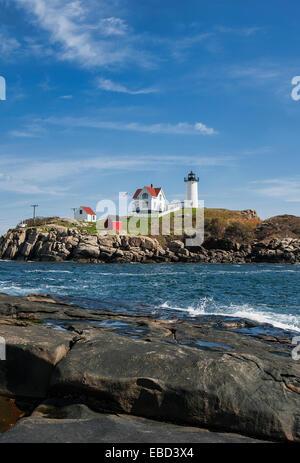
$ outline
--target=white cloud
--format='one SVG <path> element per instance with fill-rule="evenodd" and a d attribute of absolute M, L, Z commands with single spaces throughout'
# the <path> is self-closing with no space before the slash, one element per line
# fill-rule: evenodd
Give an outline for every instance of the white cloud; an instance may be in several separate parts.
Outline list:
<path fill-rule="evenodd" d="M 29 55 L 29 56 L 33 55 L 38 57 L 43 56 L 43 57 L 52 56 L 54 53 L 51 47 L 47 46 L 47 44 L 43 42 L 40 38 L 34 37 L 25 36 L 23 39 L 22 49 L 22 53 L 25 55 Z"/>
<path fill-rule="evenodd" d="M 295 178 L 290 178 L 286 179 L 285 178 L 281 179 L 267 179 L 263 181 L 252 182 L 253 184 L 257 184 L 259 186 L 254 190 L 261 195 L 273 198 L 280 199 L 286 202 L 300 202 L 300 180 Z"/>
<path fill-rule="evenodd" d="M 212 38 L 215 35 L 211 32 L 204 32 L 206 33 L 201 33 L 184 37 L 174 41 L 173 43 L 175 50 L 180 51 L 178 50 L 182 51 L 187 49 L 195 45 L 206 42 L 207 40 Z"/>
<path fill-rule="evenodd" d="M 26 126 L 25 125 L 24 129 L 18 130 L 12 130 L 8 133 L 11 137 L 22 138 L 35 138 L 40 137 L 44 132 L 45 134 L 45 129 L 39 125 L 35 124 L 30 124 Z"/>
<path fill-rule="evenodd" d="M 9 132 L 9 135 L 13 137 L 20 138 L 35 138 L 37 135 L 28 131 L 28 132 L 20 130 L 13 130 Z"/>
<path fill-rule="evenodd" d="M 7 174 L 5 174 L 1 172 L 0 173 L 0 181 L 9 181 L 11 180 L 11 176 Z"/>
<path fill-rule="evenodd" d="M 185 60 L 188 56 L 187 51 L 196 47 L 199 49 L 199 46 L 212 53 L 218 53 L 222 52 L 224 45 L 224 36 L 225 34 L 247 38 L 263 30 L 263 28 L 254 26 L 244 27 L 232 27 L 216 26 L 210 30 L 206 31 L 203 31 L 203 25 L 201 24 L 194 23 L 197 29 L 201 28 L 201 31 L 197 33 L 187 35 L 174 40 L 168 39 L 157 39 L 158 43 L 166 45 L 171 51 L 173 57 Z"/>
<path fill-rule="evenodd" d="M 105 18 L 100 21 L 100 23 L 103 36 L 104 35 L 110 36 L 111 35 L 118 35 L 116 36 L 125 35 L 128 31 L 128 26 L 123 19 L 114 17 L 108 17 L 110 18 Z"/>
<path fill-rule="evenodd" d="M 9 36 L 6 32 L 2 31 L 0 33 L 0 56 L 1 58 L 5 57 L 6 58 L 11 56 L 15 51 L 19 49 L 20 45 L 20 43 L 14 38 Z"/>
<path fill-rule="evenodd" d="M 122 93 L 133 95 L 146 94 L 154 93 L 158 91 L 157 90 L 153 88 L 146 88 L 138 90 L 131 90 L 129 89 L 125 86 L 121 84 L 112 81 L 108 79 L 99 78 L 98 80 L 97 78 L 97 85 L 99 89 L 107 91 Z"/>
<path fill-rule="evenodd" d="M 200 122 L 196 122 L 194 128 L 202 134 L 205 135 L 212 135 L 218 133 L 212 128 L 207 127 L 205 124 L 204 124 Z"/>
<path fill-rule="evenodd" d="M 224 156 L 187 156 L 155 155 L 124 157 L 111 157 L 107 156 L 89 157 L 85 154 L 78 160 L 63 160 L 43 161 L 37 162 L 28 158 L 16 160 L 8 157 L 3 165 L 0 175 L 0 191 L 5 191 L 26 194 L 51 195 L 54 196 L 69 194 L 72 187 L 73 178 L 78 178 L 80 173 L 81 182 L 91 182 L 91 174 L 97 173 L 114 174 L 118 172 L 148 171 L 152 169 L 155 170 L 158 162 L 162 169 L 168 169 L 173 165 L 182 165 L 184 169 L 191 165 L 200 167 L 219 166 L 228 166 L 232 158 Z M 59 184 L 63 180 L 63 187 Z"/>
<path fill-rule="evenodd" d="M 228 76 L 232 78 L 237 79 L 241 82 L 243 81 L 247 83 L 253 82 L 258 83 L 264 84 L 264 83 L 268 84 L 272 81 L 277 80 L 280 76 L 282 79 L 282 68 L 278 67 L 278 65 L 271 63 L 247 63 L 231 67 L 227 71 Z"/>
<path fill-rule="evenodd" d="M 242 36 L 247 37 L 254 35 L 258 32 L 264 31 L 262 27 L 251 26 L 247 27 L 234 27 L 216 26 L 215 28 L 217 32 L 228 34 L 238 35 Z"/>
<path fill-rule="evenodd" d="M 129 29 L 123 19 L 112 16 L 108 17 L 103 17 L 106 13 L 106 7 L 108 2 L 104 0 L 95 9 L 95 4 L 90 0 L 14 0 L 29 13 L 30 20 L 49 33 L 50 42 L 60 60 L 75 61 L 86 67 L 104 66 L 135 61 L 142 65 L 146 65 L 146 57 L 132 46 L 134 41 L 127 33 Z"/>
<path fill-rule="evenodd" d="M 203 123 L 199 122 L 192 124 L 184 122 L 180 122 L 176 124 L 165 123 L 145 124 L 137 122 L 126 122 L 104 121 L 100 121 L 96 119 L 86 118 L 71 118 L 73 117 L 57 118 L 53 117 L 39 122 L 57 125 L 59 126 L 88 128 L 113 130 L 126 131 L 141 132 L 153 134 L 188 135 L 213 135 L 217 133 L 213 128 L 206 127 Z"/>

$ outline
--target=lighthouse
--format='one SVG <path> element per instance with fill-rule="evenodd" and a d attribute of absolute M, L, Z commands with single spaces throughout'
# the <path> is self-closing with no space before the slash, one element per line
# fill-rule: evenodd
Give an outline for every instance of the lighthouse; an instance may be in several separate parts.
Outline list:
<path fill-rule="evenodd" d="M 198 186 L 199 178 L 191 171 L 188 175 L 188 177 L 184 179 L 184 180 L 186 184 L 186 201 L 189 207 L 196 208 L 198 208 Z"/>

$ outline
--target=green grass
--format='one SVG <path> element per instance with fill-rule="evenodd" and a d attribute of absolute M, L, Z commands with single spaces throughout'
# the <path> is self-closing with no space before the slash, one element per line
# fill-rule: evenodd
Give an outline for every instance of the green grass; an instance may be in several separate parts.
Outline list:
<path fill-rule="evenodd" d="M 45 233 L 51 229 L 51 224 L 64 227 L 68 229 L 76 229 L 81 232 L 84 232 L 88 234 L 95 234 L 104 230 L 104 220 L 99 221 L 97 223 L 74 224 L 66 222 L 59 218 L 51 217 L 52 218 L 38 219 L 33 223 L 32 219 L 28 220 L 29 224 L 28 229 L 38 228 Z M 244 218 L 239 211 L 232 211 L 225 209 L 220 209 L 204 208 L 205 225 L 209 226 L 213 224 L 225 228 L 235 222 L 245 223 L 251 227 L 257 226 L 257 220 L 252 221 Z M 177 234 L 176 221 L 180 223 L 180 231 L 183 227 L 184 223 L 184 218 L 191 218 L 192 226 L 196 227 L 196 209 L 186 208 L 187 209 L 172 212 L 163 216 L 154 219 L 154 221 L 158 221 L 160 231 L 163 223 L 170 221 L 170 228 L 171 234 Z M 121 217 L 123 224 L 127 220 L 127 229 L 130 228 L 130 224 L 135 223 L 135 227 L 141 229 L 145 234 L 149 234 L 151 231 L 151 218 Z"/>
<path fill-rule="evenodd" d="M 161 232 L 163 224 L 167 224 L 167 232 L 170 226 L 169 236 L 177 237 L 181 237 L 184 233 L 196 228 L 196 209 L 186 208 L 187 209 L 171 212 L 163 216 L 153 218 L 143 217 L 120 217 L 123 224 L 123 230 L 127 229 L 128 233 L 138 233 L 142 235 L 152 236 L 160 239 L 162 245 L 165 240 L 166 233 Z M 204 213 L 205 237 L 236 239 L 248 241 L 254 238 L 255 229 L 262 222 L 257 219 L 249 220 L 238 211 L 218 208 L 204 208 Z M 39 219 L 33 224 L 31 219 L 29 228 L 37 228 L 43 232 L 49 232 L 53 224 L 70 229 L 76 229 L 81 233 L 90 235 L 94 235 L 98 233 L 105 232 L 104 225 L 104 219 L 96 223 L 74 224 L 66 222 L 59 218 L 51 217 L 52 218 Z M 189 230 L 184 229 L 186 219 L 191 219 L 188 222 Z M 153 219 L 155 224 L 155 229 L 151 228 L 151 223 Z M 127 228 L 124 225 L 127 220 Z M 130 227 L 134 224 L 134 228 Z"/>
<path fill-rule="evenodd" d="M 219 208 L 204 208 L 204 217 L 205 239 L 223 239 L 223 238 L 242 243 L 249 243 L 255 239 L 262 240 L 274 238 L 283 238 L 290 237 L 299 239 L 300 235 L 300 217 L 289 215 L 276 216 L 262 221 L 257 218 L 249 219 L 239 211 Z M 195 228 L 196 216 L 196 209 L 186 209 L 173 212 L 158 218 L 158 223 L 159 235 L 150 228 L 151 218 L 144 218 L 134 219 L 130 217 L 120 217 L 123 222 L 123 229 L 127 229 L 124 224 L 127 220 L 127 225 L 133 220 L 137 220 L 136 227 L 140 227 L 140 234 L 142 234 L 155 237 L 163 246 L 169 240 L 168 236 L 162 233 L 162 222 L 170 220 L 170 235 L 172 239 L 177 238 L 182 238 L 182 225 L 179 230 L 176 226 L 176 220 L 183 222 L 183 213 L 192 219 L 192 227 Z M 58 217 L 51 217 L 42 219 L 37 218 L 34 223 L 32 218 L 27 220 L 27 228 L 18 230 L 34 229 L 38 228 L 41 232 L 49 232 L 53 224 L 70 229 L 76 229 L 81 233 L 90 235 L 94 235 L 102 232 L 106 233 L 103 220 L 97 222 L 98 228 L 95 223 L 75 224 L 66 222 Z"/>

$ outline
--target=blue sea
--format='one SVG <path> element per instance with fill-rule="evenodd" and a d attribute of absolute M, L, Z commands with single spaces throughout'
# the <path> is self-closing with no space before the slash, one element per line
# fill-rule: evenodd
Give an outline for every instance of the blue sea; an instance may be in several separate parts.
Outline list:
<path fill-rule="evenodd" d="M 163 264 L 83 264 L 71 262 L 52 263 L 0 261 L 0 292 L 13 295 L 50 294 L 58 296 L 64 300 L 87 308 L 108 309 L 117 311 L 155 315 L 160 318 L 181 317 L 200 317 L 211 314 L 245 318 L 272 325 L 276 327 L 300 332 L 300 266 L 261 264 L 193 264 L 185 263 Z"/>

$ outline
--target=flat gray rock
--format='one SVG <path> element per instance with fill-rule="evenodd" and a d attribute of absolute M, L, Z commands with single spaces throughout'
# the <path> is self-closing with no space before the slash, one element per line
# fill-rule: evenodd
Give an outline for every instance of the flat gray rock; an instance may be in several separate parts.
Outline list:
<path fill-rule="evenodd" d="M 122 314 L 105 310 L 87 310 L 59 302 L 48 296 L 12 297 L 0 294 L 0 336 L 5 338 L 7 345 L 7 361 L 0 361 L 0 394 L 17 398 L 28 397 L 42 402 L 47 396 L 85 405 L 102 414 L 115 413 L 142 417 L 153 420 L 240 434 L 267 440 L 300 441 L 300 362 L 293 361 L 291 355 L 291 333 L 260 334 L 261 330 L 249 332 L 254 323 L 246 320 L 228 320 L 216 317 L 206 317 L 196 320 L 159 320 L 141 315 Z M 58 329 L 43 324 L 48 322 Z"/>
<path fill-rule="evenodd" d="M 92 411 L 86 406 L 77 404 L 60 408 L 56 407 L 40 406 L 31 417 L 21 419 L 15 427 L 0 436 L 0 443 L 129 443 L 171 443 L 175 444 L 184 443 L 255 443 L 259 440 L 233 434 L 212 432 L 202 429 L 177 425 L 125 415 L 99 414 Z"/>
<path fill-rule="evenodd" d="M 253 343 L 259 345 L 253 353 L 228 351 L 221 349 L 203 350 L 169 342 L 139 340 L 95 329 L 90 340 L 79 341 L 53 371 L 50 393 L 60 396 L 70 395 L 80 398 L 100 411 L 113 411 L 208 428 L 212 427 L 222 430 L 255 436 L 264 439 L 300 440 L 300 369 L 298 363 L 284 358 L 276 363 L 266 354 L 261 341 L 248 340 L 248 348 Z"/>

